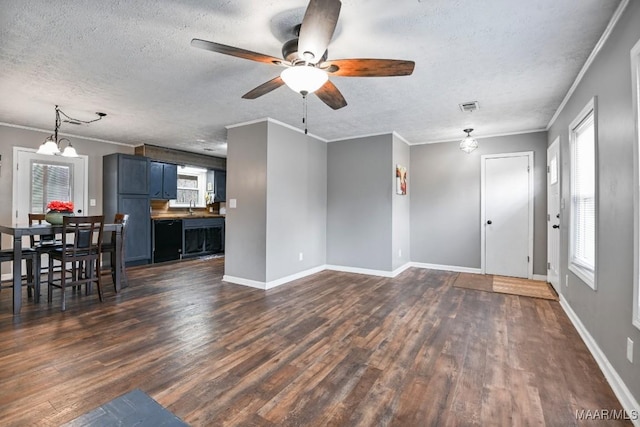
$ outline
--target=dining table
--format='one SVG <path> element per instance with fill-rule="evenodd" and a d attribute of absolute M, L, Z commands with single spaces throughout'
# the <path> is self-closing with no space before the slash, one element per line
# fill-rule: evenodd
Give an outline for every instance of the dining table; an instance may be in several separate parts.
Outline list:
<path fill-rule="evenodd" d="M 63 225 L 41 224 L 15 223 L 10 225 L 4 225 L 0 224 L 0 234 L 6 234 L 12 236 L 13 246 L 13 314 L 16 315 L 20 314 L 22 303 L 22 241 L 24 236 L 44 235 L 63 234 Z M 115 259 L 114 284 L 116 292 L 120 291 L 122 287 L 122 267 L 121 269 L 122 233 L 123 225 L 114 223 L 105 223 L 103 226 L 103 232 L 115 232 Z M 0 249 L 2 249 L 2 240 L 0 237 Z"/>

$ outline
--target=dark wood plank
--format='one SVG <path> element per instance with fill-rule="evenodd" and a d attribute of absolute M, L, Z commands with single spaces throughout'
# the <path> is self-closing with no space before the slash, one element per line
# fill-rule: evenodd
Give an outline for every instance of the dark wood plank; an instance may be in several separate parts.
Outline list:
<path fill-rule="evenodd" d="M 575 410 L 620 409 L 620 405 L 579 336 L 556 301 L 474 291 L 452 287 L 458 273 L 411 268 L 394 279 L 327 271 L 266 291 L 221 282 L 224 259 L 208 259 L 128 269 L 129 286 L 116 295 L 107 283 L 104 303 L 80 293 L 67 295 L 67 312 L 60 313 L 58 295 L 51 305 L 27 300 L 19 317 L 11 314 L 11 292 L 0 292 L 0 417 L 5 425 L 60 425 L 138 387 L 189 425 L 304 426 L 439 425 L 589 425 L 575 419 Z M 608 425 L 629 425 L 622 421 L 608 421 Z"/>

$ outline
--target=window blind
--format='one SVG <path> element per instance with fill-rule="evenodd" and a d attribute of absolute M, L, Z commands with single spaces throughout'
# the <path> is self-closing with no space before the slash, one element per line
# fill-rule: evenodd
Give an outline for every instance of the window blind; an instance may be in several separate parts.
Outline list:
<path fill-rule="evenodd" d="M 591 272 L 595 270 L 595 136 L 594 115 L 592 110 L 587 117 L 573 130 L 572 177 L 571 199 L 572 203 L 572 250 L 571 262 Z"/>
<path fill-rule="evenodd" d="M 68 201 L 72 201 L 72 171 L 70 166 L 66 165 L 49 164 L 40 162 L 33 162 L 31 166 L 31 201 L 30 212 L 35 213 L 42 213 L 46 212 L 46 206 L 51 200 Z"/>

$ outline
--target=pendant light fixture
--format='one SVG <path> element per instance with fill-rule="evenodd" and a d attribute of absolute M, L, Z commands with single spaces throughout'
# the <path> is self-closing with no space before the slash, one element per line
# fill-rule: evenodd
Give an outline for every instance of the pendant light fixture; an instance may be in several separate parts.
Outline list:
<path fill-rule="evenodd" d="M 473 130 L 472 128 L 468 128 L 463 130 L 463 131 L 467 133 L 467 136 L 460 142 L 459 147 L 460 149 L 468 154 L 478 148 L 478 144 L 477 140 L 473 138 L 470 134 Z"/>
<path fill-rule="evenodd" d="M 77 124 L 88 124 L 100 120 L 107 115 L 105 113 L 97 112 L 98 118 L 93 120 L 87 121 L 76 119 L 70 117 L 60 110 L 57 104 L 54 109 L 56 113 L 54 134 L 49 136 L 40 146 L 36 154 L 59 155 L 66 157 L 78 157 L 77 151 L 75 149 L 72 145 L 70 140 L 66 138 L 58 139 L 58 134 L 61 123 L 61 114 L 67 118 L 66 122 Z M 66 147 L 61 152 L 61 144 L 66 141 Z"/>

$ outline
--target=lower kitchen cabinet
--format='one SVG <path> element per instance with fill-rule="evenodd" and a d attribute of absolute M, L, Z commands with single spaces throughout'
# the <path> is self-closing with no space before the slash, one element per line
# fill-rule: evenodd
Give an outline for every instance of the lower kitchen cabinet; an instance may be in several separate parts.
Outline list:
<path fill-rule="evenodd" d="M 193 219 L 183 219 L 183 257 L 192 257 L 220 253 L 224 252 L 224 218 L 197 218 Z"/>

